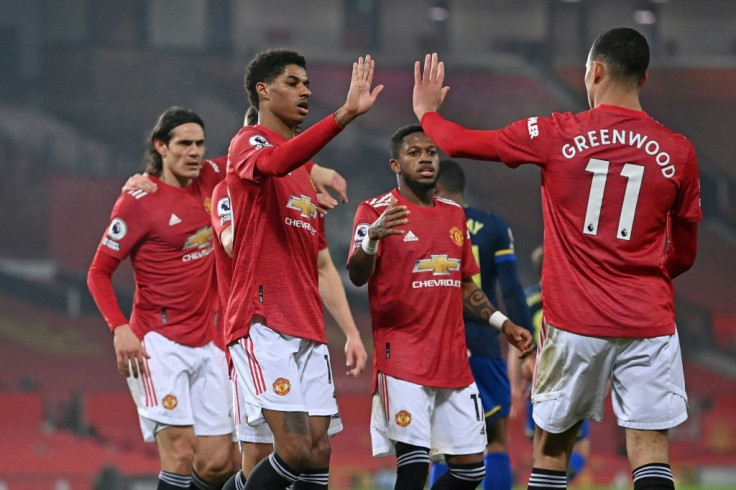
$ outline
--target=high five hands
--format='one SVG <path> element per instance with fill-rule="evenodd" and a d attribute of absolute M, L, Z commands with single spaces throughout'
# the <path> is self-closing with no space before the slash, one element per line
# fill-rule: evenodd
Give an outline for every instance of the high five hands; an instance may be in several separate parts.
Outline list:
<path fill-rule="evenodd" d="M 369 54 L 364 57 L 359 57 L 357 61 L 353 63 L 351 82 L 345 104 L 334 113 L 334 115 L 339 125 L 344 127 L 354 119 L 370 110 L 384 87 L 382 84 L 372 88 L 373 79 L 375 68 L 375 62 Z"/>
<path fill-rule="evenodd" d="M 414 70 L 413 109 L 420 122 L 422 117 L 426 112 L 436 112 L 442 104 L 450 88 L 449 86 L 443 86 L 445 73 L 444 72 L 444 63 L 438 60 L 437 52 L 425 55 L 424 65 L 423 70 L 419 61 L 415 61 Z"/>

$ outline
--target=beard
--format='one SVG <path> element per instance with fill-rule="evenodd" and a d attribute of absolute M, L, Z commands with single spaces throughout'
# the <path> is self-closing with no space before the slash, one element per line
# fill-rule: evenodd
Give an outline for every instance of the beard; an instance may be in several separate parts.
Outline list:
<path fill-rule="evenodd" d="M 412 191 L 416 196 L 421 196 L 429 192 L 433 192 L 436 185 L 438 175 L 436 172 L 433 180 L 429 183 L 419 182 L 408 175 L 405 171 L 401 170 L 400 174 L 404 182 Z"/>

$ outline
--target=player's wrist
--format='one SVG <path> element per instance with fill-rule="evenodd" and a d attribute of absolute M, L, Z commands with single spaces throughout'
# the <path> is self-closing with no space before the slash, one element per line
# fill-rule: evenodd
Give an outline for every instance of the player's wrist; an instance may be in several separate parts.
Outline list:
<path fill-rule="evenodd" d="M 509 319 L 501 312 L 497 310 L 488 318 L 488 323 L 493 327 L 500 331 L 502 331 L 503 324 Z"/>
<path fill-rule="evenodd" d="M 361 247 L 364 252 L 368 255 L 374 255 L 377 253 L 378 243 L 378 239 L 371 239 L 369 234 L 367 233 L 363 239 L 361 243 Z"/>

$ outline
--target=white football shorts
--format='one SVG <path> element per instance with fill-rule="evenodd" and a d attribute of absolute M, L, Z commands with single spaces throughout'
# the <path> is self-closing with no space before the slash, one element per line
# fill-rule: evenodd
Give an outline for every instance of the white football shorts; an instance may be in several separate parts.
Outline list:
<path fill-rule="evenodd" d="M 474 382 L 463 388 L 454 389 L 432 388 L 401 380 L 379 372 L 378 377 L 378 391 L 373 397 L 371 428 L 370 427 L 373 455 L 377 457 L 395 455 L 395 442 L 401 442 L 430 449 L 430 458 L 434 461 L 442 460 L 445 455 L 460 455 L 482 453 L 486 445 L 484 411 L 477 386 Z"/>
<path fill-rule="evenodd" d="M 240 408 L 246 406 L 246 401 L 241 390 L 238 390 L 237 373 L 234 368 L 231 372 L 233 392 L 233 410 L 234 418 L 236 423 L 237 441 L 244 443 L 273 444 L 273 435 L 267 423 L 262 423 L 254 427 L 248 424 L 243 416 L 245 412 L 244 408 Z M 332 437 L 343 430 L 342 420 L 340 414 L 336 413 L 331 416 L 330 424 L 328 428 L 328 436 Z"/>
<path fill-rule="evenodd" d="M 155 332 L 149 332 L 144 337 L 142 343 L 150 357 L 146 362 L 147 374 L 136 378 L 130 375 L 127 379 L 129 389 L 136 404 L 143 436 L 146 442 L 155 442 L 155 433 L 169 426 L 192 426 L 196 436 L 213 436 L 231 434 L 235 428 L 231 413 L 232 402 L 225 353 L 212 342 L 200 347 L 191 347 L 179 344 Z"/>
<path fill-rule="evenodd" d="M 239 400 L 237 420 L 256 428 L 265 422 L 261 409 L 287 412 L 294 411 L 306 412 L 311 416 L 332 416 L 339 413 L 327 345 L 279 333 L 260 323 L 252 323 L 248 336 L 229 346 L 232 360 L 236 375 L 233 379 Z"/>
<path fill-rule="evenodd" d="M 645 430 L 662 430 L 674 427 L 687 419 L 687 400 L 678 334 L 648 338 L 616 338 L 583 336 L 544 324 L 542 334 L 542 346 L 537 359 L 532 392 L 534 422 L 541 428 L 552 433 L 563 433 L 581 419 L 589 418 L 601 422 L 608 383 L 610 379 L 613 409 L 620 427 Z"/>

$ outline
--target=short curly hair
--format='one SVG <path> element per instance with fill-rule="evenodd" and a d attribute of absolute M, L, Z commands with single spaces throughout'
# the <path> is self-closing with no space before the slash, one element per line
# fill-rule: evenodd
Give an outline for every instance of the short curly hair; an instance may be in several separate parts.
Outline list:
<path fill-rule="evenodd" d="M 258 82 L 270 83 L 274 81 L 285 69 L 289 65 L 296 65 L 306 69 L 306 61 L 303 56 L 294 51 L 283 49 L 270 49 L 257 54 L 248 64 L 245 69 L 244 86 L 247 95 L 251 105 L 258 109 L 259 107 L 259 98 L 256 90 L 256 86 Z"/>

